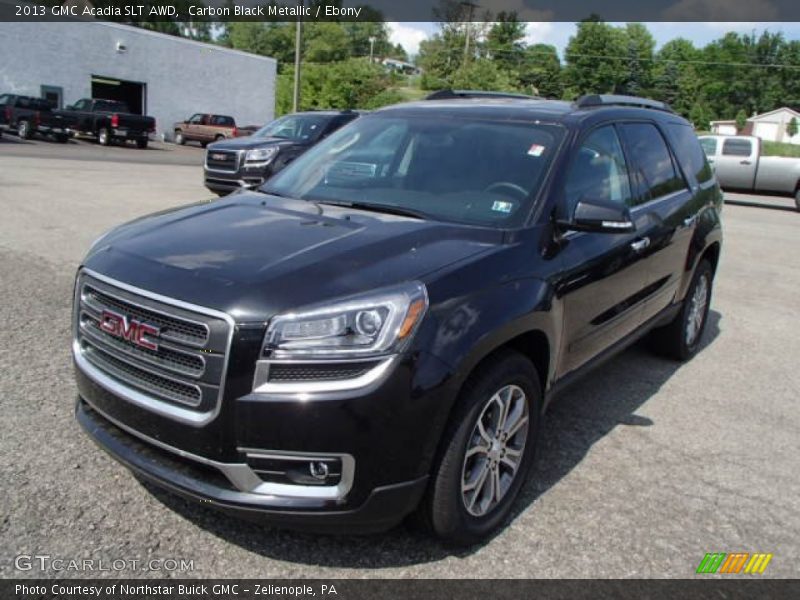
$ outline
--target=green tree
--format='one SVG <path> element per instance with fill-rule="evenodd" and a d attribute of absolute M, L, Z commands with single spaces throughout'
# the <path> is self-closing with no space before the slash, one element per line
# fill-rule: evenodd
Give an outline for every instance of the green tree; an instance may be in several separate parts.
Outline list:
<path fill-rule="evenodd" d="M 796 117 L 792 117 L 786 127 L 786 132 L 788 136 L 793 137 L 798 134 L 798 123 Z"/>
<path fill-rule="evenodd" d="M 507 72 L 502 70 L 495 61 L 483 58 L 478 58 L 462 66 L 452 75 L 452 88 L 494 91 L 515 91 L 514 82 Z"/>
<path fill-rule="evenodd" d="M 547 44 L 535 44 L 526 47 L 517 68 L 518 80 L 518 87 L 526 93 L 551 98 L 559 98 L 563 95 L 562 72 L 561 64 L 555 47 Z"/>
<path fill-rule="evenodd" d="M 737 132 L 743 130 L 746 125 L 747 121 L 747 115 L 745 111 L 740 109 L 737 113 L 735 119 L 736 124 L 737 128 Z"/>
<path fill-rule="evenodd" d="M 640 23 L 628 23 L 622 32 L 626 53 L 626 60 L 623 64 L 626 70 L 619 91 L 626 94 L 635 95 L 648 95 L 652 84 L 652 77 L 655 40 L 646 27 Z"/>
<path fill-rule="evenodd" d="M 577 23 L 577 33 L 571 37 L 565 50 L 565 58 L 567 65 L 564 71 L 564 84 L 570 95 L 578 95 L 590 93 L 612 93 L 625 83 L 627 73 L 626 68 L 621 59 L 627 55 L 627 46 L 625 37 L 621 30 L 594 18 Z"/>

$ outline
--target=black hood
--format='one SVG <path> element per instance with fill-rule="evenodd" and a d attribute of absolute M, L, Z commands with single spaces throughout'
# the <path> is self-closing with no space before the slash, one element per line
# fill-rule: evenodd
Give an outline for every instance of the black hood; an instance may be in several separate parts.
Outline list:
<path fill-rule="evenodd" d="M 296 141 L 283 138 L 271 137 L 244 136 L 244 137 L 231 138 L 208 144 L 207 148 L 209 151 L 218 150 L 243 150 L 268 147 L 275 145 L 283 146 L 296 145 L 303 145 Z"/>
<path fill-rule="evenodd" d="M 493 248 L 502 241 L 502 231 L 491 230 L 317 204 L 250 192 L 236 194 L 223 200 L 178 209 L 145 217 L 115 229 L 94 247 L 84 263 L 88 268 L 132 285 L 173 298 L 227 312 L 240 322 L 262 321 L 279 312 L 404 281 L 416 279 Z"/>

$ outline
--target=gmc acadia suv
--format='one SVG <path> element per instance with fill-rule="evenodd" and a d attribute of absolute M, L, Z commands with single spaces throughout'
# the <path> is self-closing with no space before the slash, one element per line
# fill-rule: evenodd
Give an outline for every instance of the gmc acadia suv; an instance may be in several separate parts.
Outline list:
<path fill-rule="evenodd" d="M 504 522 L 532 464 L 545 408 L 565 385 L 648 332 L 659 352 L 682 361 L 693 356 L 701 342 L 721 245 L 721 192 L 690 125 L 661 103 L 632 97 L 587 96 L 574 103 L 455 91 L 434 99 L 389 107 L 355 120 L 298 158 L 259 189 L 138 219 L 111 231 L 93 244 L 76 277 L 73 349 L 78 387 L 77 420 L 99 445 L 142 478 L 181 495 L 242 516 L 316 530 L 373 531 L 387 529 L 415 511 L 437 536 L 463 544 L 483 539 Z"/>

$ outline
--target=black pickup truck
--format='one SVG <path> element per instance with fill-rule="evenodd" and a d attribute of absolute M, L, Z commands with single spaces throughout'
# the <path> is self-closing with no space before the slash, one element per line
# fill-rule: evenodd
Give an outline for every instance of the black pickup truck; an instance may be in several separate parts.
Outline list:
<path fill-rule="evenodd" d="M 154 117 L 132 114 L 125 103 L 111 100 L 99 99 L 82 99 L 62 111 L 57 112 L 69 120 L 71 129 L 77 134 L 84 135 L 96 138 L 100 144 L 106 146 L 118 141 L 135 141 L 137 146 L 141 149 L 147 148 L 150 132 L 155 132 L 156 122 Z"/>
<path fill-rule="evenodd" d="M 68 123 L 64 116 L 58 112 L 53 110 L 52 104 L 47 99 L 3 93 L 0 97 L 0 131 L 13 131 L 22 139 L 30 139 L 37 133 L 51 136 L 57 141 L 63 143 L 67 142 L 69 138 Z"/>

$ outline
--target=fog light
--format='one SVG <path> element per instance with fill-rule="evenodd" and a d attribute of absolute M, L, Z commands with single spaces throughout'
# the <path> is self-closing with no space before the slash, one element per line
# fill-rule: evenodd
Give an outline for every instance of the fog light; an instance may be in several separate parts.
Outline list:
<path fill-rule="evenodd" d="M 324 462 L 318 461 L 313 461 L 309 463 L 309 471 L 312 477 L 319 480 L 324 480 L 328 477 L 329 473 L 328 465 Z"/>

